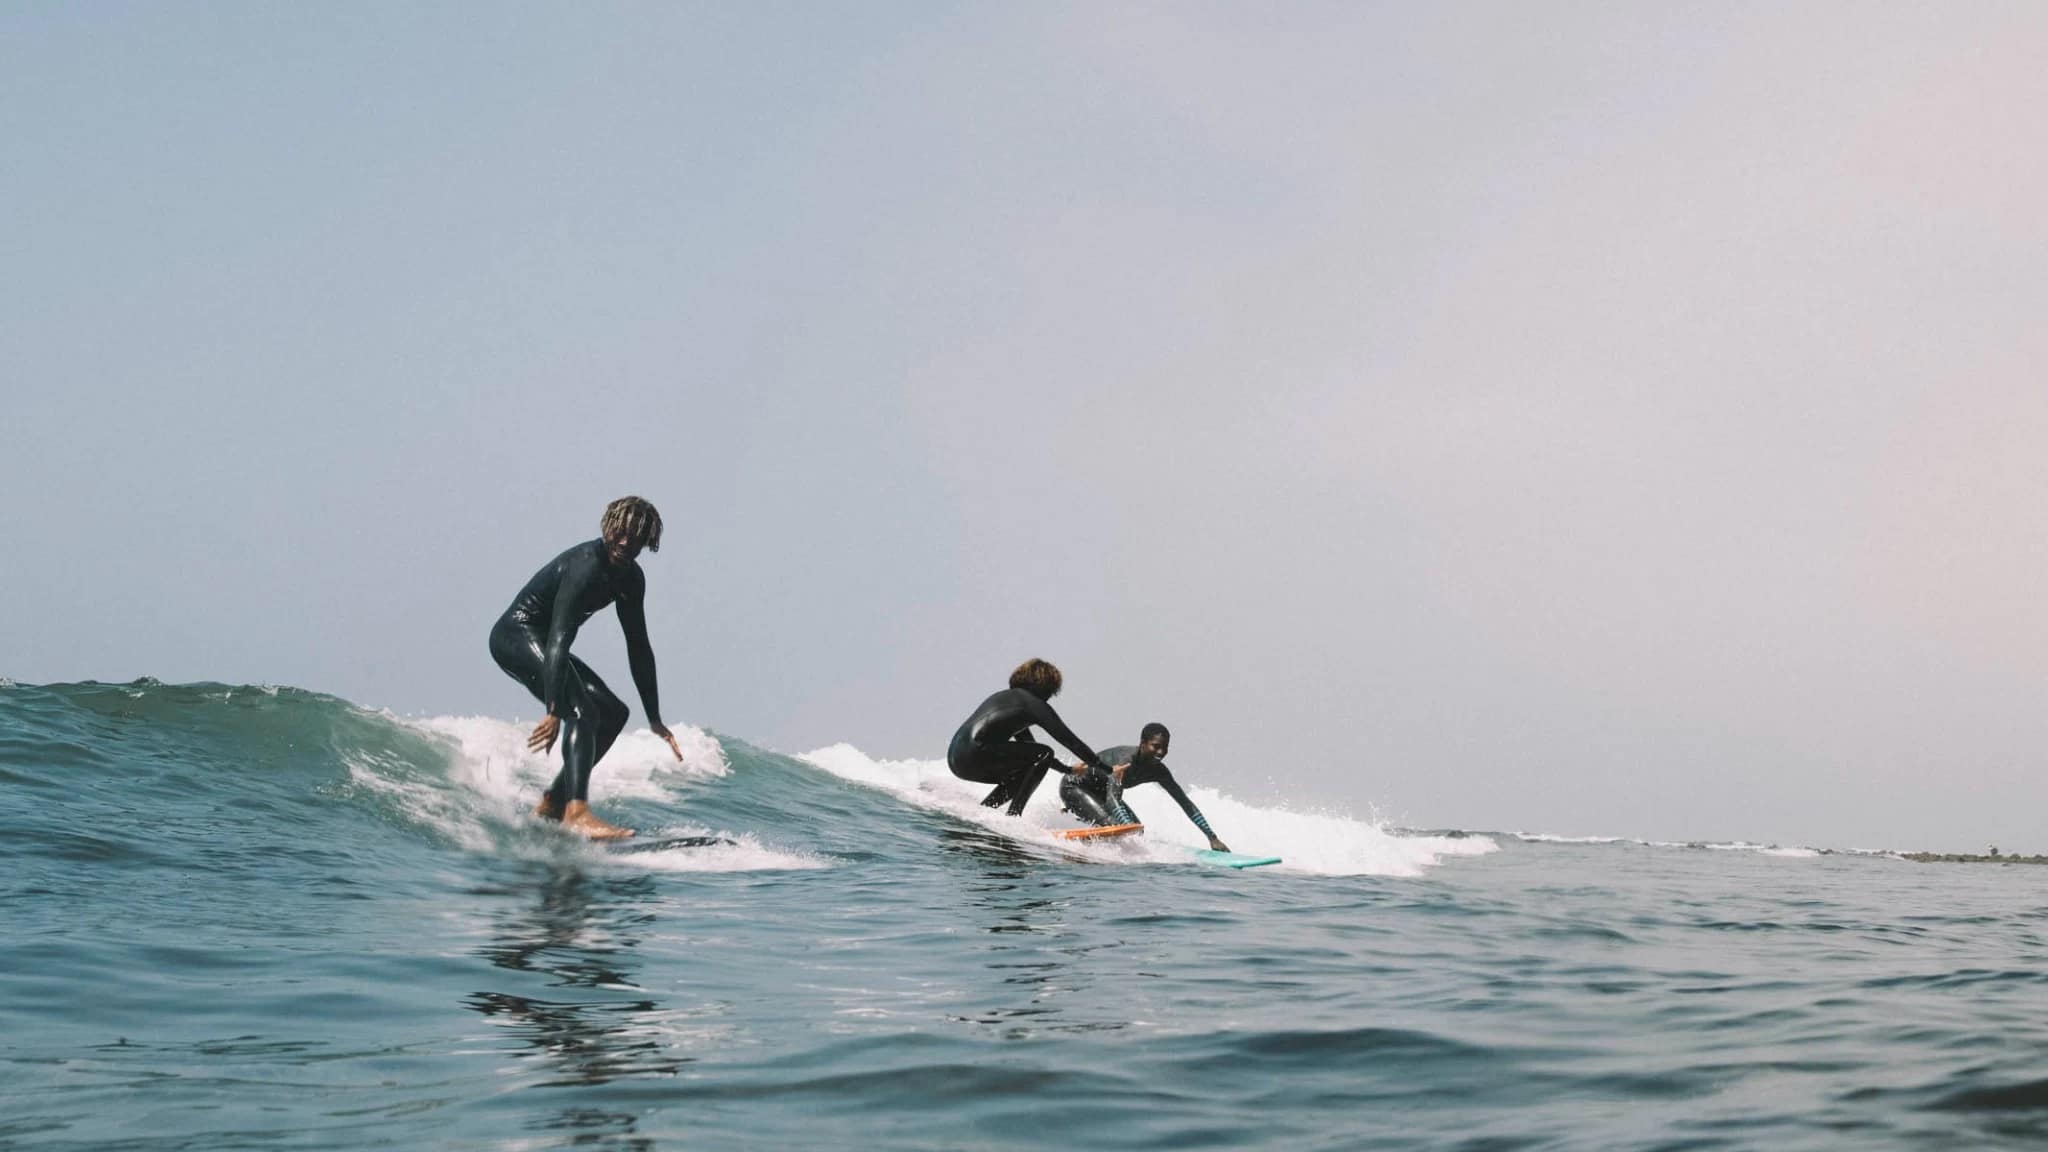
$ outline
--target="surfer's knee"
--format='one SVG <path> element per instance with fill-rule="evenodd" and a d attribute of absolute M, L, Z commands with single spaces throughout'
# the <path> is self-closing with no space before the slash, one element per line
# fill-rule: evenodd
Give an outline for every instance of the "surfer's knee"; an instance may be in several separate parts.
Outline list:
<path fill-rule="evenodd" d="M 1129 822 L 1120 818 L 1121 814 L 1114 805 L 1107 802 L 1106 797 L 1095 793 L 1088 785 L 1070 775 L 1065 775 L 1060 784 L 1060 796 L 1065 803 L 1068 811 L 1078 818 L 1100 826 Z"/>
<path fill-rule="evenodd" d="M 1015 782 L 1010 785 L 1010 804 L 1007 811 L 1010 816 L 1022 815 L 1028 802 L 1049 771 L 1044 765 L 1050 758 L 1049 752 L 1046 757 L 1040 758 L 1035 766 L 1024 768 L 1013 778 Z"/>
<path fill-rule="evenodd" d="M 614 696 L 607 695 L 598 701 L 599 719 L 603 739 L 608 743 L 622 732 L 630 716 L 630 708 Z"/>

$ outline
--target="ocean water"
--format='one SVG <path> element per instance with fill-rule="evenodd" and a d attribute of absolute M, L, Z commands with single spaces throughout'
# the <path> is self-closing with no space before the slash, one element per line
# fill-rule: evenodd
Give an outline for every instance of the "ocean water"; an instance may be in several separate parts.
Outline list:
<path fill-rule="evenodd" d="M 1021 821 L 987 812 L 935 762 L 878 762 L 845 745 L 790 758 L 707 732 L 686 732 L 680 765 L 646 732 L 629 734 L 598 774 L 593 801 L 646 835 L 723 835 L 733 845 L 625 853 L 576 841 L 521 814 L 550 770 L 523 750 L 523 725 L 483 718 L 402 719 L 296 689 L 145 682 L 0 688 L 0 1149 L 1428 1148 L 2032 1148 L 2048 1140 L 2048 869 L 1913 864 L 1879 854 L 1402 831 L 1357 818 L 1259 808 L 1203 787 L 1193 794 L 1232 848 L 1286 856 L 1286 865 L 1240 873 L 1190 863 L 1198 837 L 1164 796 L 1133 796 L 1153 827 L 1142 842 L 1064 846 L 1050 787 Z"/>

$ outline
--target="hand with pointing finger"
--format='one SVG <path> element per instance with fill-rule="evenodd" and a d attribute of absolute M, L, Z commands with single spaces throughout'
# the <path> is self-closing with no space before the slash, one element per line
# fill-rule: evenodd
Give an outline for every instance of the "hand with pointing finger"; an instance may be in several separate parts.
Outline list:
<path fill-rule="evenodd" d="M 558 737 L 560 723 L 559 718 L 549 713 L 533 730 L 528 739 L 527 744 L 529 751 L 545 755 L 551 750 Z"/>
<path fill-rule="evenodd" d="M 665 740 L 678 761 L 682 761 L 683 757 L 678 742 L 670 730 L 664 725 L 657 722 L 649 726 L 656 735 Z"/>

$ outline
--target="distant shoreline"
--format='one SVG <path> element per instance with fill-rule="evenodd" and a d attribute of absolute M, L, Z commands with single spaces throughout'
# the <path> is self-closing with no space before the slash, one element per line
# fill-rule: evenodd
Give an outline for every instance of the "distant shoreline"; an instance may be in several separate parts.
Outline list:
<path fill-rule="evenodd" d="M 1995 855 L 1916 852 L 1900 854 L 1901 858 L 1911 861 L 1926 863 L 1985 863 L 2008 864 L 2048 864 L 2048 856 L 2040 855 L 2025 856 L 1999 854 Z"/>

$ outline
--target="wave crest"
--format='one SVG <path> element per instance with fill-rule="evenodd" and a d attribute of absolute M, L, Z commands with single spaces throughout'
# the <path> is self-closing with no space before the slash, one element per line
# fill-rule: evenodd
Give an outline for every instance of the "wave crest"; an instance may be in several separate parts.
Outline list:
<path fill-rule="evenodd" d="M 1058 845 L 1061 851 L 1082 853 L 1108 862 L 1186 863 L 1186 849 L 1206 847 L 1206 841 L 1163 790 L 1146 787 L 1130 797 L 1147 823 L 1142 843 L 1079 847 L 1053 838 L 1052 830 L 1076 826 L 1074 818 L 1063 813 L 1053 780 L 1042 785 L 1020 819 L 979 805 L 989 786 L 959 780 L 940 760 L 877 760 L 842 742 L 796 758 L 846 781 L 886 792 L 912 804 L 976 823 L 1012 839 Z M 1482 835 L 1399 834 L 1379 822 L 1331 812 L 1303 812 L 1242 802 L 1212 787 L 1187 785 L 1182 784 L 1222 839 L 1238 852 L 1283 856 L 1279 870 L 1322 875 L 1416 876 L 1449 857 L 1482 855 L 1498 850 L 1494 841 Z"/>

